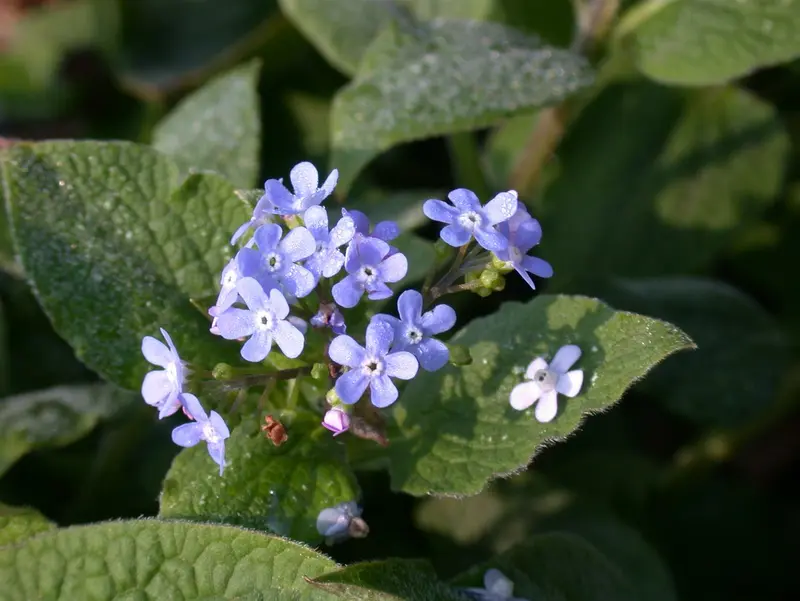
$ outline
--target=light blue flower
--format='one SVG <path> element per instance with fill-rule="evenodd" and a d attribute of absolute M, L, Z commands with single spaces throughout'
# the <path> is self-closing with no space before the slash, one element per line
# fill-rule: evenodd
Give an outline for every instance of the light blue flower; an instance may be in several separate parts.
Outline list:
<path fill-rule="evenodd" d="M 254 209 L 250 220 L 242 224 L 234 233 L 230 241 L 231 245 L 235 244 L 247 231 L 251 229 L 255 230 L 262 225 L 272 222 L 275 210 L 273 205 L 265 193 L 259 200 Z"/>
<path fill-rule="evenodd" d="M 309 162 L 301 162 L 291 169 L 290 178 L 295 193 L 290 192 L 283 184 L 282 180 L 270 179 L 265 184 L 265 196 L 272 205 L 274 212 L 284 215 L 299 214 L 304 213 L 309 207 L 321 204 L 334 190 L 338 180 L 338 170 L 334 169 L 327 178 L 322 186 L 318 188 L 319 179 L 317 169 Z"/>
<path fill-rule="evenodd" d="M 347 540 L 350 536 L 350 525 L 354 518 L 360 518 L 363 509 L 354 501 L 347 501 L 339 504 L 333 507 L 323 509 L 318 515 L 316 523 L 317 530 L 322 536 L 326 537 L 326 542 L 330 544 Z"/>
<path fill-rule="evenodd" d="M 312 206 L 304 213 L 304 223 L 316 242 L 316 248 L 313 254 L 305 261 L 304 266 L 314 275 L 316 282 L 322 277 L 330 278 L 336 275 L 344 265 L 345 256 L 338 248 L 351 241 L 355 233 L 355 225 L 351 217 L 342 217 L 336 225 L 329 231 L 327 210 L 320 206 Z"/>
<path fill-rule="evenodd" d="M 377 407 L 387 407 L 398 399 L 398 391 L 391 379 L 411 380 L 418 372 L 418 360 L 410 353 L 405 351 L 389 352 L 394 336 L 393 328 L 386 322 L 373 318 L 366 329 L 366 347 L 362 347 L 352 337 L 345 335 L 337 336 L 331 343 L 328 350 L 329 356 L 335 363 L 352 368 L 336 379 L 335 390 L 340 399 L 347 404 L 355 404 L 369 387 L 372 404 Z"/>
<path fill-rule="evenodd" d="M 448 224 L 440 232 L 441 238 L 448 244 L 455 247 L 464 246 L 474 236 L 479 245 L 490 251 L 497 251 L 505 249 L 508 243 L 507 239 L 496 230 L 496 225 L 509 219 L 516 213 L 518 204 L 517 193 L 512 190 L 498 194 L 483 207 L 480 203 L 478 197 L 468 189 L 461 188 L 452 191 L 447 195 L 452 205 L 436 199 L 426 200 L 423 206 L 423 212 L 430 219 Z"/>
<path fill-rule="evenodd" d="M 183 391 L 187 370 L 166 330 L 161 327 L 160 332 L 167 342 L 168 346 L 151 336 L 145 336 L 142 341 L 142 353 L 148 362 L 164 369 L 151 371 L 146 374 L 142 384 L 141 393 L 146 403 L 159 409 L 159 419 L 174 414 L 181 406 L 179 396 Z"/>
<path fill-rule="evenodd" d="M 335 302 L 345 308 L 351 308 L 357 305 L 363 294 L 367 293 L 369 300 L 378 300 L 389 298 L 393 293 L 386 283 L 394 283 L 405 277 L 408 267 L 407 259 L 401 252 L 389 256 L 390 248 L 386 242 L 376 238 L 365 238 L 358 242 L 353 242 L 346 256 L 345 269 L 349 275 L 332 287 L 332 292 Z"/>
<path fill-rule="evenodd" d="M 318 328 L 323 328 L 328 327 L 336 334 L 342 334 L 346 333 L 346 326 L 344 318 L 337 306 L 333 303 L 321 303 L 317 312 L 310 320 L 312 326 Z"/>
<path fill-rule="evenodd" d="M 255 233 L 253 237 L 259 249 L 245 248 L 239 252 L 239 262 L 240 270 L 249 274 L 259 274 L 257 279 L 264 281 L 275 280 L 289 296 L 300 298 L 306 296 L 312 291 L 316 283 L 314 276 L 307 268 L 298 263 L 311 256 L 316 248 L 316 243 L 311 233 L 305 227 L 298 227 L 291 230 L 282 238 L 282 228 L 276 224 L 262 225 Z"/>
<path fill-rule="evenodd" d="M 521 204 L 514 216 L 509 220 L 499 225 L 499 232 L 507 238 L 508 244 L 507 249 L 494 252 L 497 257 L 515 269 L 531 288 L 535 289 L 534 283 L 528 274 L 529 272 L 539 277 L 548 278 L 553 275 L 552 265 L 542 259 L 526 255 L 530 249 L 539 244 L 542 234 L 541 226 L 537 220 L 529 215 Z"/>
<path fill-rule="evenodd" d="M 396 222 L 392 221 L 384 221 L 377 223 L 373 229 L 367 216 L 362 211 L 354 210 L 342 209 L 343 216 L 349 217 L 354 221 L 355 227 L 355 231 L 363 237 L 372 237 L 380 239 L 386 242 L 390 242 L 400 235 L 400 229 Z"/>
<path fill-rule="evenodd" d="M 542 357 L 535 358 L 528 366 L 525 373 L 526 382 L 516 385 L 510 393 L 509 400 L 511 407 L 521 412 L 536 403 L 535 416 L 538 421 L 543 423 L 550 422 L 556 415 L 558 410 L 557 397 L 559 393 L 569 397 L 574 397 L 579 393 L 583 383 L 583 369 L 574 370 L 570 369 L 581 356 L 581 349 L 575 345 L 565 345 L 558 350 L 550 364 Z"/>
<path fill-rule="evenodd" d="M 509 579 L 499 570 L 493 568 L 486 571 L 484 578 L 484 588 L 467 588 L 461 589 L 471 597 L 479 601 L 527 601 L 526 599 L 513 597 L 513 582 Z"/>
<path fill-rule="evenodd" d="M 219 465 L 221 477 L 225 466 L 225 440 L 230 437 L 230 432 L 222 417 L 213 410 L 208 416 L 196 396 L 189 393 L 184 393 L 181 398 L 185 413 L 195 421 L 176 427 L 172 433 L 172 439 L 175 444 L 184 447 L 193 447 L 201 441 L 206 441 L 209 454 L 214 462 Z"/>

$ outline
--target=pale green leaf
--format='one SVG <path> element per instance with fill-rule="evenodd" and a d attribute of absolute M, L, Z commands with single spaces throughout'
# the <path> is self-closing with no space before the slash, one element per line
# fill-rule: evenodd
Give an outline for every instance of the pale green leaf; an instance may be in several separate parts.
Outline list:
<path fill-rule="evenodd" d="M 230 235 L 251 213 L 228 182 L 213 174 L 194 174 L 181 184 L 176 166 L 154 149 L 123 142 L 61 142 L 15 145 L 2 165 L 4 195 L 10 213 L 13 238 L 24 269 L 56 330 L 72 345 L 78 357 L 109 380 L 127 388 L 138 389 L 148 365 L 140 353 L 141 338 L 146 335 L 157 335 L 160 326 L 171 334 L 183 359 L 211 367 L 219 361 L 236 361 L 236 346 L 208 333 L 209 322 L 188 300 L 216 294 L 219 274 L 231 255 Z"/>
<path fill-rule="evenodd" d="M 585 59 L 568 51 L 546 46 L 540 40 L 499 24 L 486 22 L 436 20 L 413 28 L 392 24 L 384 29 L 366 51 L 355 79 L 334 98 L 331 120 L 333 154 L 331 163 L 340 169 L 339 192 L 345 193 L 362 167 L 379 153 L 401 143 L 490 126 L 503 118 L 530 109 L 559 102 L 592 83 L 592 74 Z"/>
<path fill-rule="evenodd" d="M 573 433 L 588 415 L 606 410 L 618 401 L 628 387 L 671 353 L 692 347 L 692 341 L 674 325 L 639 315 L 615 311 L 595 298 L 562 296 L 541 296 L 528 303 L 507 303 L 496 314 L 473 321 L 451 340 L 469 347 L 474 363 L 462 368 L 447 366 L 436 373 L 422 373 L 409 383 L 399 401 L 392 406 L 389 453 L 392 488 L 415 495 L 434 494 L 470 495 L 479 492 L 490 479 L 522 469 L 540 449 Z M 584 353 L 576 367 L 585 370 L 582 392 L 574 399 L 559 398 L 559 413 L 553 421 L 543 425 L 534 419 L 532 408 L 520 413 L 511 408 L 508 400 L 512 387 L 522 381 L 520 374 L 537 355 L 549 358 L 564 344 L 578 344 Z"/>
<path fill-rule="evenodd" d="M 35 509 L 28 507 L 21 507 L 11 506 L 0 503 L 0 547 L 20 542 L 37 534 L 56 528 L 56 525 Z"/>
<path fill-rule="evenodd" d="M 355 477 L 345 460 L 343 447 L 321 426 L 319 417 L 303 415 L 291 421 L 281 420 L 287 428 L 288 441 L 276 448 L 252 420 L 246 421 L 234 430 L 226 445 L 226 469 L 221 478 L 216 465 L 212 462 L 204 445 L 184 450 L 176 458 L 166 477 L 160 501 L 160 516 L 234 524 L 272 532 L 314 544 L 322 542 L 323 537 L 316 531 L 316 519 L 321 510 L 345 502 L 358 500 L 360 493 Z"/>
<path fill-rule="evenodd" d="M 261 124 L 259 113 L 259 100 L 257 89 L 260 61 L 254 61 L 218 77 L 181 101 L 155 128 L 153 134 L 153 146 L 174 159 L 183 172 L 210 170 L 223 175 L 236 186 L 246 187 L 255 185 L 259 167 Z"/>
<path fill-rule="evenodd" d="M 667 83 L 682 85 L 706 85 L 723 83 L 746 75 L 757 69 L 792 60 L 800 55 L 800 0 L 649 0 L 631 9 L 621 22 L 619 34 L 632 52 L 641 72 L 653 79 Z"/>
<path fill-rule="evenodd" d="M 106 419 L 127 408 L 139 399 L 138 395 L 103 384 L 61 386 L 0 399 L 0 476 L 20 458 L 33 450 L 62 447 L 78 440 L 91 432 L 100 421 Z"/>
<path fill-rule="evenodd" d="M 0 595 L 4 601 L 25 601 L 31 599 L 54 601 L 92 600 L 96 601 L 160 599 L 207 600 L 327 600 L 336 598 L 308 584 L 304 578 L 313 578 L 338 567 L 335 562 L 303 545 L 284 539 L 234 527 L 173 521 L 140 520 L 112 522 L 57 530 L 14 545 L 0 548 L 0 581 L 3 585 Z"/>

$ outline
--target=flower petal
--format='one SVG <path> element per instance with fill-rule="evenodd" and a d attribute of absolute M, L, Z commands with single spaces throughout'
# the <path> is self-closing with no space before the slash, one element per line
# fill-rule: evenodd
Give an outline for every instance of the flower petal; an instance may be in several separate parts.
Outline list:
<path fill-rule="evenodd" d="M 216 443 L 208 443 L 207 448 L 209 454 L 213 461 L 219 465 L 220 469 L 219 473 L 221 477 L 226 465 L 224 457 L 225 453 L 225 445 L 223 440 Z"/>
<path fill-rule="evenodd" d="M 448 194 L 448 198 L 458 210 L 459 212 L 478 211 L 481 209 L 480 199 L 471 190 L 464 188 L 460 188 L 453 190 Z"/>
<path fill-rule="evenodd" d="M 353 220 L 355 227 L 355 231 L 365 236 L 369 236 L 370 223 L 368 217 L 363 212 L 356 210 L 352 210 L 342 209 L 342 213 L 343 217 L 349 217 Z"/>
<path fill-rule="evenodd" d="M 509 401 L 512 408 L 519 411 L 525 410 L 538 400 L 541 395 L 541 390 L 537 383 L 532 381 L 528 381 L 517 385 L 513 388 L 510 394 Z"/>
<path fill-rule="evenodd" d="M 209 415 L 209 420 L 212 426 L 217 433 L 222 439 L 226 439 L 230 437 L 230 432 L 227 425 L 224 420 L 217 412 L 212 410 Z"/>
<path fill-rule="evenodd" d="M 517 227 L 512 234 L 514 245 L 518 247 L 524 255 L 531 249 L 540 243 L 542 235 L 541 226 L 537 220 L 531 217 L 519 223 Z"/>
<path fill-rule="evenodd" d="M 363 288 L 354 276 L 349 275 L 343 279 L 332 287 L 332 294 L 336 303 L 342 307 L 347 308 L 355 307 L 358 303 L 364 292 Z"/>
<path fill-rule="evenodd" d="M 335 536 L 343 534 L 348 530 L 350 522 L 350 517 L 337 508 L 325 508 L 319 514 L 316 521 L 316 527 L 319 534 L 326 537 Z"/>
<path fill-rule="evenodd" d="M 338 182 L 339 173 L 337 169 L 333 169 L 322 185 L 320 190 L 324 192 L 323 200 L 332 194 Z"/>
<path fill-rule="evenodd" d="M 237 308 L 230 308 L 225 311 L 217 315 L 215 319 L 217 332 L 224 338 L 229 340 L 233 340 L 249 336 L 255 331 L 256 327 L 255 319 L 253 313 L 250 311 Z"/>
<path fill-rule="evenodd" d="M 394 338 L 394 328 L 388 323 L 380 319 L 373 318 L 368 325 L 366 329 L 366 349 L 368 354 L 383 357 L 387 353 Z"/>
<path fill-rule="evenodd" d="M 400 229 L 397 223 L 390 221 L 384 221 L 377 223 L 372 233 L 373 236 L 387 242 L 396 239 L 400 234 Z"/>
<path fill-rule="evenodd" d="M 584 374 L 582 369 L 570 371 L 560 376 L 559 377 L 555 388 L 557 392 L 568 397 L 574 397 L 579 393 L 583 383 Z"/>
<path fill-rule="evenodd" d="M 503 599 L 509 599 L 513 593 L 513 582 L 509 579 L 500 571 L 496 569 L 488 569 L 484 576 L 484 584 L 486 591 Z"/>
<path fill-rule="evenodd" d="M 362 265 L 368 265 L 377 266 L 389 252 L 390 248 L 387 243 L 376 238 L 355 237 L 348 248 L 346 260 L 346 268 L 349 273 L 355 273 Z"/>
<path fill-rule="evenodd" d="M 507 249 L 508 245 L 508 239 L 489 225 L 485 227 L 477 227 L 472 231 L 479 245 L 485 249 L 491 251 L 501 251 Z"/>
<path fill-rule="evenodd" d="M 558 350 L 550 363 L 549 369 L 559 374 L 564 374 L 577 362 L 581 355 L 581 349 L 576 345 L 565 345 Z"/>
<path fill-rule="evenodd" d="M 530 287 L 533 290 L 535 290 L 535 284 L 522 265 L 514 262 L 512 262 L 514 269 L 523 279 Z"/>
<path fill-rule="evenodd" d="M 548 364 L 546 360 L 541 357 L 536 357 L 527 367 L 525 373 L 525 378 L 530 380 L 534 379 L 535 376 L 538 371 L 548 369 Z"/>
<path fill-rule="evenodd" d="M 339 364 L 353 368 L 359 367 L 365 358 L 365 349 L 361 346 L 351 337 L 347 335 L 339 335 L 330 342 L 328 352 L 330 359 Z"/>
<path fill-rule="evenodd" d="M 409 380 L 415 377 L 418 371 L 419 365 L 416 357 L 409 352 L 404 351 L 400 351 L 389 354 L 385 356 L 385 373 L 389 376 L 405 380 Z"/>
<path fill-rule="evenodd" d="M 301 354 L 304 347 L 304 337 L 298 328 L 287 321 L 278 321 L 273 334 L 275 341 L 284 355 L 289 358 L 296 358 Z"/>
<path fill-rule="evenodd" d="M 255 278 L 247 277 L 237 281 L 236 288 L 237 291 L 251 311 L 256 311 L 263 310 L 269 307 L 269 303 L 268 298 L 261 284 Z"/>
<path fill-rule="evenodd" d="M 393 295 L 393 291 L 384 282 L 377 281 L 367 288 L 368 298 L 371 300 L 381 300 L 389 298 Z"/>
<path fill-rule="evenodd" d="M 489 222 L 493 225 L 506 221 L 512 218 L 517 211 L 518 201 L 518 196 L 516 191 L 510 190 L 511 191 L 498 193 L 493 199 L 488 202 L 484 208 L 485 215 L 489 218 Z"/>
<path fill-rule="evenodd" d="M 246 341 L 241 350 L 241 356 L 246 360 L 252 362 L 262 362 L 268 355 L 272 346 L 273 337 L 271 333 L 265 330 L 256 330 L 252 336 Z"/>
<path fill-rule="evenodd" d="M 293 194 L 284 186 L 280 180 L 276 179 L 270 179 L 265 182 L 265 195 L 273 206 L 274 213 L 282 213 L 292 209 L 294 198 Z"/>
<path fill-rule="evenodd" d="M 407 290 L 400 295 L 397 302 L 398 312 L 403 322 L 410 325 L 415 325 L 421 321 L 421 317 L 423 302 L 422 294 L 414 290 Z"/>
<path fill-rule="evenodd" d="M 183 424 L 172 430 L 172 439 L 174 443 L 182 447 L 193 447 L 201 441 L 202 433 L 202 424 L 195 422 Z"/>
<path fill-rule="evenodd" d="M 301 298 L 307 296 L 314 289 L 316 282 L 313 273 L 306 268 L 296 264 L 292 264 L 281 276 L 280 280 L 285 287 L 288 293 L 297 298 Z"/>
<path fill-rule="evenodd" d="M 535 416 L 538 421 L 542 423 L 550 422 L 556 415 L 558 411 L 557 397 L 557 393 L 555 390 L 551 390 L 542 394 L 535 408 Z"/>
<path fill-rule="evenodd" d="M 299 261 L 305 259 L 313 254 L 316 249 L 316 241 L 310 231 L 304 227 L 296 227 L 288 232 L 278 245 L 281 252 L 293 262 Z"/>
<path fill-rule="evenodd" d="M 253 224 L 252 220 L 248 220 L 238 227 L 234 233 L 230 240 L 230 244 L 233 245 L 251 228 Z"/>
<path fill-rule="evenodd" d="M 472 237 L 472 233 L 468 230 L 457 224 L 448 225 L 443 228 L 440 233 L 440 237 L 448 244 L 454 247 L 460 247 L 469 242 Z"/>
<path fill-rule="evenodd" d="M 177 391 L 172 391 L 160 406 L 158 416 L 159 420 L 172 415 L 180 409 L 182 405 L 179 395 Z"/>
<path fill-rule="evenodd" d="M 385 282 L 393 283 L 398 281 L 406 276 L 408 269 L 408 262 L 406 257 L 401 253 L 397 253 L 383 260 L 379 266 L 380 277 Z"/>
<path fill-rule="evenodd" d="M 282 229 L 280 225 L 272 223 L 268 223 L 259 227 L 254 234 L 253 238 L 258 246 L 262 253 L 273 250 L 277 247 L 282 235 Z"/>
<path fill-rule="evenodd" d="M 435 199 L 428 199 L 423 205 L 423 212 L 430 220 L 451 224 L 455 221 L 458 216 L 459 212 L 457 209 L 441 200 Z"/>
<path fill-rule="evenodd" d="M 455 324 L 457 318 L 455 310 L 447 304 L 441 304 L 436 306 L 430 311 L 426 312 L 421 319 L 420 324 L 425 333 L 429 335 L 435 335 L 450 330 Z"/>
<path fill-rule="evenodd" d="M 388 375 L 382 375 L 377 377 L 373 377 L 370 381 L 371 402 L 375 407 L 382 408 L 388 407 L 396 401 L 399 395 L 398 390 Z"/>
<path fill-rule="evenodd" d="M 339 250 L 331 250 L 322 258 L 321 269 L 321 273 L 323 277 L 330 278 L 336 275 L 343 267 L 345 259 L 344 255 Z"/>
<path fill-rule="evenodd" d="M 283 294 L 278 289 L 272 289 L 269 294 L 269 306 L 279 320 L 286 319 L 290 310 L 289 306 Z"/>
<path fill-rule="evenodd" d="M 537 257 L 527 256 L 522 259 L 522 265 L 525 270 L 534 274 L 540 277 L 547 278 L 552 277 L 554 272 L 552 266 L 546 261 Z"/>
<path fill-rule="evenodd" d="M 148 362 L 160 367 L 165 367 L 173 361 L 172 353 L 166 345 L 154 337 L 146 336 L 142 340 L 142 353 Z"/>
<path fill-rule="evenodd" d="M 335 386 L 335 390 L 340 399 L 347 404 L 354 404 L 359 400 L 366 390 L 370 382 L 370 378 L 366 376 L 361 368 L 356 368 L 345 373 L 336 380 Z"/>
<path fill-rule="evenodd" d="M 326 209 L 320 206 L 316 205 L 307 209 L 304 214 L 303 219 L 305 226 L 311 233 L 315 240 L 322 242 L 326 242 L 329 236 L 328 231 L 328 215 Z"/>
<path fill-rule="evenodd" d="M 290 172 L 290 178 L 295 196 L 302 197 L 310 196 L 318 190 L 318 174 L 317 170 L 311 162 L 301 162 L 294 166 Z"/>
<path fill-rule="evenodd" d="M 159 406 L 175 389 L 175 388 L 166 371 L 160 370 L 148 372 L 145 376 L 142 383 L 141 392 L 142 396 L 147 404 L 153 406 Z"/>
<path fill-rule="evenodd" d="M 442 342 L 435 339 L 429 338 L 412 347 L 416 349 L 414 353 L 418 360 L 421 367 L 427 371 L 437 371 L 446 365 L 449 359 L 449 351 L 446 345 Z"/>
<path fill-rule="evenodd" d="M 355 225 L 353 219 L 348 217 L 344 217 L 331 229 L 329 238 L 331 247 L 337 248 L 351 241 L 355 233 Z"/>
<path fill-rule="evenodd" d="M 196 396 L 190 393 L 183 393 L 180 398 L 182 404 L 189 416 L 190 416 L 198 422 L 204 422 L 208 420 L 208 417 L 199 400 Z"/>

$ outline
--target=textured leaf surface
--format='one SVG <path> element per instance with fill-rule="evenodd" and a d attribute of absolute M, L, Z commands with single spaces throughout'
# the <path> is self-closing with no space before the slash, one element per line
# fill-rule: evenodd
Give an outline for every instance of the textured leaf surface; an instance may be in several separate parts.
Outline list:
<path fill-rule="evenodd" d="M 56 525 L 35 509 L 28 507 L 15 507 L 0 503 L 0 547 L 16 543 L 47 530 L 55 529 Z"/>
<path fill-rule="evenodd" d="M 287 426 L 288 441 L 279 447 L 275 447 L 253 421 L 246 421 L 234 430 L 226 446 L 227 467 L 221 478 L 204 445 L 184 450 L 176 458 L 166 477 L 161 498 L 160 516 L 234 524 L 265 530 L 310 543 L 323 541 L 316 529 L 316 519 L 321 510 L 343 502 L 357 500 L 360 494 L 356 480 L 344 458 L 344 449 L 319 423 L 319 419 L 302 417 Z"/>
<path fill-rule="evenodd" d="M 11 601 L 37 600 L 70 601 L 79 599 L 108 600 L 180 599 L 189 600 L 225 599 L 324 600 L 335 598 L 308 584 L 305 580 L 337 568 L 336 563 L 306 547 L 287 540 L 234 527 L 152 520 L 114 522 L 63 529 L 28 540 L 19 545 L 0 548 L 0 599 Z"/>
<path fill-rule="evenodd" d="M 183 172 L 208 170 L 217 172 L 224 176 L 236 186 L 246 187 L 254 185 L 258 176 L 261 127 L 257 89 L 260 61 L 255 61 L 216 78 L 209 83 L 181 101 L 172 112 L 157 125 L 153 133 L 153 147 L 173 157 Z"/>
<path fill-rule="evenodd" d="M 230 255 L 229 237 L 236 227 L 249 218 L 249 211 L 228 182 L 213 174 L 194 174 L 181 184 L 176 165 L 151 148 L 120 142 L 70 142 L 66 141 L 14 146 L 3 165 L 4 196 L 10 212 L 13 236 L 24 270 L 57 331 L 73 346 L 79 358 L 111 381 L 128 388 L 138 389 L 147 367 L 140 348 L 143 335 L 158 335 L 158 327 L 168 329 L 183 359 L 213 366 L 217 361 L 236 361 L 235 347 L 208 334 L 208 322 L 188 300 L 215 294 L 220 272 Z"/>
<path fill-rule="evenodd" d="M 698 352 L 684 355 L 657 367 L 645 384 L 646 389 L 659 398 L 673 411 L 702 424 L 731 427 L 745 424 L 769 408 L 777 399 L 777 388 L 789 363 L 789 347 L 777 322 L 750 297 L 723 283 L 699 278 L 662 278 L 619 282 L 603 297 L 624 309 L 643 312 L 668 320 L 683 328 L 698 345 Z"/>
<path fill-rule="evenodd" d="M 642 276 L 692 272 L 707 265 L 734 234 L 751 226 L 752 220 L 774 201 L 781 187 L 789 145 L 785 130 L 771 107 L 746 92 L 728 88 L 683 94 L 650 84 L 615 86 L 602 93 L 583 113 L 559 148 L 560 174 L 545 190 L 541 218 L 543 230 L 542 255 L 551 262 L 557 275 L 552 285 L 565 288 L 577 280 L 605 275 Z"/>
<path fill-rule="evenodd" d="M 408 31 L 395 24 L 386 27 L 368 48 L 353 82 L 338 93 L 334 100 L 331 119 L 333 154 L 332 161 L 341 171 L 339 187 L 346 190 L 362 167 L 377 154 L 400 143 L 489 126 L 506 116 L 529 109 L 558 102 L 593 82 L 586 60 L 567 51 L 546 46 L 537 39 L 500 24 L 487 22 L 435 20 Z"/>
<path fill-rule="evenodd" d="M 685 85 L 719 84 L 745 75 L 759 68 L 791 60 L 800 56 L 800 39 L 797 34 L 800 29 L 800 0 L 649 0 L 635 8 L 627 15 L 622 27 L 629 34 L 631 49 L 640 70 L 649 77 L 667 83 Z"/>
<path fill-rule="evenodd" d="M 100 421 L 115 414 L 137 400 L 139 396 L 102 383 L 78 386 L 62 386 L 19 395 L 0 400 L 0 475 L 24 455 L 33 450 L 66 446 L 88 434 Z"/>
<path fill-rule="evenodd" d="M 391 560 L 366 562 L 350 565 L 336 572 L 326 574 L 314 579 L 313 584 L 324 590 L 341 598 L 357 601 L 458 601 L 464 598 L 449 586 L 440 581 L 428 562 L 423 560 L 389 559 Z"/>
<path fill-rule="evenodd" d="M 541 447 L 569 436 L 588 415 L 602 411 L 616 403 L 628 387 L 668 355 L 692 346 L 691 340 L 673 325 L 643 316 L 615 311 L 597 300 L 584 297 L 541 296 L 528 303 L 507 303 L 494 315 L 473 321 L 453 338 L 452 342 L 469 346 L 474 363 L 462 368 L 446 367 L 436 373 L 422 373 L 409 383 L 399 401 L 393 406 L 389 453 L 392 488 L 415 495 L 434 494 L 468 495 L 478 493 L 491 478 L 524 468 Z M 537 355 L 549 358 L 564 344 L 578 344 L 584 353 L 576 367 L 584 369 L 584 383 L 580 395 L 573 399 L 559 398 L 559 413 L 553 421 L 544 425 L 535 420 L 530 409 L 520 413 L 511 409 L 508 399 L 513 386 L 523 380 L 519 374 Z"/>

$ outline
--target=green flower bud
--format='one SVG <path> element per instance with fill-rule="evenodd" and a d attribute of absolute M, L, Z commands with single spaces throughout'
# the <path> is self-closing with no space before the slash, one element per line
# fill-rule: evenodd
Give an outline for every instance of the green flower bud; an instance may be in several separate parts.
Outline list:
<path fill-rule="evenodd" d="M 480 276 L 480 281 L 482 286 L 490 290 L 494 290 L 499 281 L 503 279 L 502 275 L 496 270 L 492 268 L 486 268 Z"/>
<path fill-rule="evenodd" d="M 500 273 L 505 274 L 510 273 L 513 269 L 513 265 L 509 262 L 500 259 L 494 254 L 492 254 L 491 267 Z"/>
<path fill-rule="evenodd" d="M 462 366 L 469 365 L 473 362 L 469 348 L 463 345 L 454 344 L 452 345 L 448 345 L 449 355 L 449 363 L 455 366 Z"/>
<path fill-rule="evenodd" d="M 224 363 L 219 363 L 212 369 L 212 377 L 217 380 L 230 380 L 236 378 L 236 371 L 233 367 L 228 364 Z"/>
<path fill-rule="evenodd" d="M 494 288 L 493 286 L 493 291 L 499 291 L 497 292 L 504 290 L 506 284 L 506 280 L 504 276 L 500 276 L 495 284 Z"/>
<path fill-rule="evenodd" d="M 326 394 L 326 400 L 331 407 L 335 407 L 343 404 L 341 399 L 337 394 L 334 388 L 331 388 Z"/>
<path fill-rule="evenodd" d="M 324 381 L 329 375 L 327 366 L 323 363 L 315 363 L 312 367 L 311 372 L 311 376 L 313 380 L 320 381 Z"/>
<path fill-rule="evenodd" d="M 482 287 L 475 290 L 475 293 L 480 296 L 480 297 L 485 298 L 491 295 L 492 291 L 491 289 L 485 288 Z"/>

